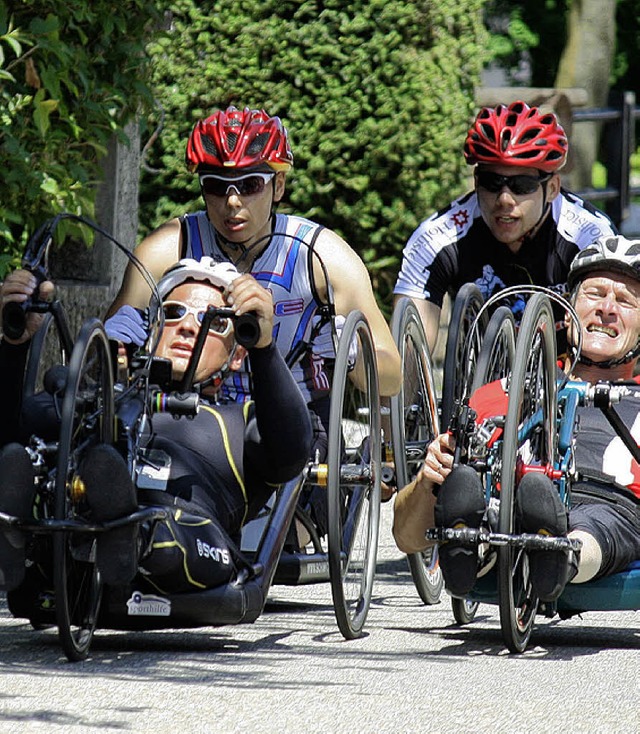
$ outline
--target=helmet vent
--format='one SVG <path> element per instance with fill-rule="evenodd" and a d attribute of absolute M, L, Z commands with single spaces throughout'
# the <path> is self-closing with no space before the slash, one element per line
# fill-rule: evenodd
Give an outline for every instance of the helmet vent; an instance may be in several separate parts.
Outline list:
<path fill-rule="evenodd" d="M 252 140 L 247 149 L 247 153 L 250 155 L 255 155 L 261 152 L 264 148 L 270 135 L 267 131 L 259 134 Z"/>
<path fill-rule="evenodd" d="M 483 123 L 482 127 L 482 131 L 485 137 L 491 142 L 495 142 L 494 128 L 489 124 L 485 125 Z M 477 139 L 479 139 L 479 135 L 478 137 Z"/>
<path fill-rule="evenodd" d="M 234 151 L 237 144 L 238 138 L 239 137 L 237 133 L 233 132 L 229 132 L 227 136 L 228 146 L 230 151 L 232 152 Z"/>
<path fill-rule="evenodd" d="M 527 143 L 532 140 L 534 141 L 534 145 L 541 146 L 547 146 L 548 142 L 545 138 L 541 138 L 536 141 L 536 137 L 540 134 L 541 130 L 537 128 L 533 129 L 530 129 L 525 132 L 520 139 L 519 143 L 523 144 Z"/>
<path fill-rule="evenodd" d="M 203 147 L 206 153 L 212 156 L 219 156 L 218 152 L 217 147 L 214 140 L 211 136 L 207 135 L 202 135 L 201 138 L 202 147 Z"/>

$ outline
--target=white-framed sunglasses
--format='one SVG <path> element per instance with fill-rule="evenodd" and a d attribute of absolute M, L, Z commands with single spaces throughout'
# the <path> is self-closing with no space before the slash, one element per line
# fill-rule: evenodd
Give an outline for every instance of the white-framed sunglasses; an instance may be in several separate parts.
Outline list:
<path fill-rule="evenodd" d="M 199 181 L 203 194 L 219 197 L 225 197 L 229 195 L 230 191 L 234 190 L 237 195 L 242 196 L 254 196 L 262 193 L 267 185 L 274 177 L 276 173 L 269 173 L 256 172 L 236 177 L 226 177 L 214 174 L 200 174 Z"/>
<path fill-rule="evenodd" d="M 189 314 L 193 316 L 198 324 L 202 324 L 207 311 L 194 308 L 180 301 L 165 301 L 162 305 L 165 323 L 175 323 L 179 322 Z M 231 331 L 233 326 L 230 318 L 218 315 L 214 315 L 209 325 L 208 331 L 220 337 L 226 337 Z"/>

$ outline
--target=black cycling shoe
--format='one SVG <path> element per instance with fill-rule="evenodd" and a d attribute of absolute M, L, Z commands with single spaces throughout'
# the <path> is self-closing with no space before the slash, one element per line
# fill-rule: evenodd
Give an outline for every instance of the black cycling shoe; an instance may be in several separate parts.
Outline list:
<path fill-rule="evenodd" d="M 552 482 L 545 474 L 529 473 L 524 476 L 518 486 L 516 497 L 516 517 L 522 533 L 527 533 L 558 537 L 566 537 L 568 530 L 568 521 L 567 512 Z M 569 579 L 570 564 L 569 551 L 536 551 L 528 551 L 530 578 L 533 590 L 540 600 L 546 602 L 555 601 L 560 595 Z"/>
<path fill-rule="evenodd" d="M 476 471 L 467 466 L 458 466 L 445 480 L 438 491 L 435 509 L 435 518 L 437 526 L 447 528 L 479 528 L 485 511 L 485 500 L 482 485 Z M 439 560 L 446 588 L 452 596 L 463 597 L 469 593 L 475 584 L 478 570 L 478 546 L 465 546 L 455 542 L 448 541 L 439 545 Z"/>
<path fill-rule="evenodd" d="M 25 519 L 30 515 L 33 505 L 35 490 L 33 465 L 25 448 L 16 442 L 3 447 L 0 451 L 0 511 L 8 515 Z M 26 536 L 21 530 L 0 525 L 0 589 L 9 591 L 20 585 L 24 578 L 26 554 L 25 552 Z"/>
<path fill-rule="evenodd" d="M 87 451 L 83 457 L 78 470 L 86 489 L 86 498 L 94 520 L 98 522 L 104 522 L 125 517 L 138 509 L 136 491 L 124 459 L 113 446 L 106 444 L 98 444 Z M 138 540 L 139 530 L 137 522 L 98 535 L 96 563 L 104 582 L 109 585 L 123 585 L 129 583 L 137 573 L 138 559 Z"/>

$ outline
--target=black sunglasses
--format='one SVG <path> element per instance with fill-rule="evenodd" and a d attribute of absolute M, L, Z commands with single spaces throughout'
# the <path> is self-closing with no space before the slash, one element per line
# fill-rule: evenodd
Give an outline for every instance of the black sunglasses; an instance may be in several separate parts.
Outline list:
<path fill-rule="evenodd" d="M 546 182 L 551 178 L 551 174 L 540 176 L 518 175 L 510 176 L 506 176 L 487 171 L 478 171 L 476 174 L 476 185 L 492 193 L 499 193 L 506 186 L 514 195 L 524 195 L 534 193 L 540 185 Z"/>

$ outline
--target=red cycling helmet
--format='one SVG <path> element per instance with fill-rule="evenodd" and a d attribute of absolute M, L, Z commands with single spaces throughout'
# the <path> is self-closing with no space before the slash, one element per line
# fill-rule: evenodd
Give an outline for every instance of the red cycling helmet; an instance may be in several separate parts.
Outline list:
<path fill-rule="evenodd" d="M 494 108 L 485 107 L 480 111 L 468 132 L 464 147 L 464 154 L 466 162 L 471 165 L 482 163 L 529 167 L 548 173 L 553 173 L 564 165 L 568 150 L 568 141 L 564 130 L 553 113 L 541 113 L 537 107 L 530 107 L 522 101 L 516 101 L 507 106 L 500 104 Z"/>
<path fill-rule="evenodd" d="M 231 168 L 240 169 L 265 165 L 276 171 L 289 171 L 293 164 L 293 157 L 288 141 L 287 132 L 279 117 L 271 117 L 263 110 L 253 110 L 247 107 L 242 111 L 232 106 L 196 123 L 188 141 L 185 158 L 189 170 L 193 172 L 216 168 Z"/>

